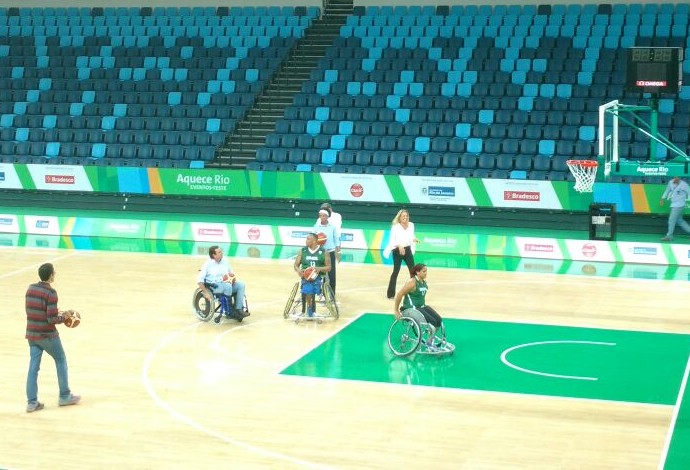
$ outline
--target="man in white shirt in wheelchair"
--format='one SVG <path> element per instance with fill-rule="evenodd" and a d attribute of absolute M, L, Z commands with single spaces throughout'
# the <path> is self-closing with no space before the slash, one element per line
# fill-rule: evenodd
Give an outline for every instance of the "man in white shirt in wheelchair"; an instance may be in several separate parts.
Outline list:
<path fill-rule="evenodd" d="M 230 306 L 231 308 L 230 316 L 240 319 L 250 314 L 243 311 L 243 304 L 245 297 L 245 282 L 236 279 L 235 274 L 226 258 L 224 258 L 222 249 L 219 246 L 215 245 L 209 248 L 209 260 L 206 261 L 200 270 L 197 280 L 198 285 L 202 290 L 207 300 L 212 303 L 213 301 L 213 294 L 223 295 L 234 300 L 234 304 Z"/>

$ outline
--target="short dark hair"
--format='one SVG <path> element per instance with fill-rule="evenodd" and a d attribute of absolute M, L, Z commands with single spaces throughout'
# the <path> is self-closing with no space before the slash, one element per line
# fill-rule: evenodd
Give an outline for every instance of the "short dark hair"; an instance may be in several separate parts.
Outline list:
<path fill-rule="evenodd" d="M 219 247 L 218 245 L 214 245 L 209 248 L 209 257 L 212 258 L 216 251 Z"/>
<path fill-rule="evenodd" d="M 38 272 L 39 277 L 41 281 L 48 281 L 55 271 L 52 263 L 44 263 L 39 267 Z"/>
<path fill-rule="evenodd" d="M 328 212 L 329 216 L 329 218 L 332 213 L 332 208 L 330 204 L 328 203 L 324 203 L 320 206 L 320 210 L 325 210 Z"/>

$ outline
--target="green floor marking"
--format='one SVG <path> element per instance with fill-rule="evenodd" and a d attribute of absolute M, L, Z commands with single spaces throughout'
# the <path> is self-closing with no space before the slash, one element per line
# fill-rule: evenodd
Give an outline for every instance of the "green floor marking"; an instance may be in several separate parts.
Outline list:
<path fill-rule="evenodd" d="M 690 349 L 690 335 L 529 324 L 446 319 L 447 337 L 458 347 L 454 355 L 441 358 L 417 355 L 410 358 L 396 358 L 389 350 L 385 340 L 393 315 L 365 314 L 284 370 L 282 374 L 466 389 L 669 405 L 675 404 Z"/>
<path fill-rule="evenodd" d="M 685 382 L 685 387 L 684 394 L 681 398 L 675 418 L 675 421 L 671 423 L 673 427 L 668 450 L 664 457 L 663 470 L 685 470 L 690 468 L 690 396 L 688 393 L 688 384 Z"/>

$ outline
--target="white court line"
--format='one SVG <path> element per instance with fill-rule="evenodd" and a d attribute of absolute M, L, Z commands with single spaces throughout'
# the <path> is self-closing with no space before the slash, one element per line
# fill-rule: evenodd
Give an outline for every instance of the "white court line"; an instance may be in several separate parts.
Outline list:
<path fill-rule="evenodd" d="M 26 271 L 33 270 L 35 271 L 41 265 L 48 262 L 52 263 L 56 263 L 58 261 L 74 256 L 78 254 L 78 252 L 72 252 L 65 255 L 59 256 L 56 257 L 43 262 L 31 265 L 12 271 L 6 273 L 0 274 L 0 279 L 2 279 L 10 277 Z"/>
<path fill-rule="evenodd" d="M 536 371 L 520 367 L 507 360 L 507 355 L 515 350 L 523 348 L 549 344 L 586 344 L 591 345 L 614 346 L 617 344 L 615 343 L 587 341 L 557 340 L 554 340 L 552 341 L 545 341 L 521 344 L 504 350 L 500 357 L 502 362 L 509 367 L 526 373 L 531 374 L 549 377 L 567 379 L 597 381 L 597 377 L 576 376 L 562 375 Z"/>
<path fill-rule="evenodd" d="M 667 459 L 673 435 L 676 425 L 680 409 L 687 385 L 688 380 L 690 373 L 690 357 L 689 355 L 678 395 L 674 408 L 670 424 L 661 456 L 658 468 L 660 470 L 664 470 L 666 459 Z"/>
<path fill-rule="evenodd" d="M 152 364 L 154 359 L 161 350 L 173 342 L 187 331 L 198 327 L 201 323 L 195 323 L 169 335 L 161 340 L 146 356 L 142 370 L 142 381 L 147 392 L 154 402 L 173 417 L 200 432 L 226 443 L 269 458 L 311 468 L 329 468 L 324 465 L 299 459 L 282 453 L 235 439 L 209 428 L 192 418 L 176 410 L 171 404 L 164 401 L 157 393 L 149 377 Z M 343 290 L 340 292 L 354 292 L 358 291 L 382 289 L 386 286 L 370 286 L 364 288 Z M 450 282 L 439 283 L 439 285 L 456 285 L 460 284 L 477 285 L 477 280 L 472 281 Z M 475 391 L 458 389 L 454 392 L 486 395 L 487 391 Z M 252 326 L 257 326 L 259 322 L 252 322 L 232 329 L 226 332 L 231 332 L 237 329 Z M 529 284 L 534 282 L 522 279 L 514 282 Z M 563 399 L 564 397 L 543 396 L 549 399 Z M 494 281 L 480 281 L 481 284 L 488 284 Z M 280 300 L 270 304 L 283 304 Z M 295 358 L 295 360 L 303 356 L 303 352 Z M 342 328 L 348 326 L 344 321 Z M 273 319 L 265 323 L 274 323 Z M 492 392 L 498 394 L 505 394 L 502 392 Z M 617 400 L 612 403 L 621 404 Z M 639 405 L 634 403 L 624 403 L 628 404 Z"/>
<path fill-rule="evenodd" d="M 147 355 L 145 359 L 142 371 L 142 381 L 148 393 L 156 404 L 178 420 L 203 433 L 209 435 L 229 444 L 239 447 L 251 452 L 267 457 L 292 463 L 293 464 L 310 468 L 323 469 L 330 467 L 295 458 L 288 455 L 244 442 L 227 436 L 211 429 L 174 409 L 171 405 L 158 396 L 149 378 L 149 372 L 153 360 L 159 351 L 165 347 L 182 334 L 191 329 L 197 328 L 201 323 L 194 323 L 194 324 L 172 333 L 160 341 Z M 249 327 L 249 323 L 245 326 L 239 328 Z"/>

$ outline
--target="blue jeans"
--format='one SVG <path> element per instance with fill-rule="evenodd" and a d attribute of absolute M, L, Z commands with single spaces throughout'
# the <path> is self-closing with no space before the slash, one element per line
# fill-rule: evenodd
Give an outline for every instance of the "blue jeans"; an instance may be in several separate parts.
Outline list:
<path fill-rule="evenodd" d="M 216 288 L 212 290 L 214 294 L 221 294 L 230 297 L 234 294 L 235 296 L 235 303 L 234 308 L 241 310 L 243 306 L 245 295 L 245 283 L 242 281 L 236 280 L 233 284 L 224 282 L 217 284 Z"/>
<path fill-rule="evenodd" d="M 59 388 L 59 393 L 60 399 L 67 399 L 72 395 L 68 383 L 68 367 L 65 353 L 59 336 L 56 337 L 43 339 L 38 341 L 29 340 L 30 356 L 30 362 L 26 385 L 26 392 L 28 404 L 32 404 L 38 402 L 38 375 L 40 368 L 42 356 L 44 351 L 53 357 L 56 365 Z"/>

